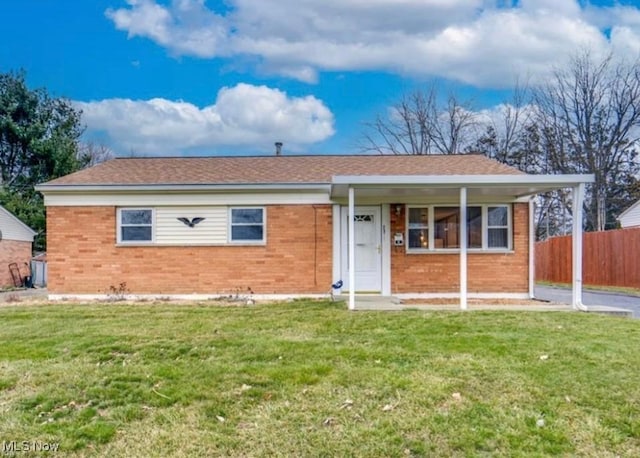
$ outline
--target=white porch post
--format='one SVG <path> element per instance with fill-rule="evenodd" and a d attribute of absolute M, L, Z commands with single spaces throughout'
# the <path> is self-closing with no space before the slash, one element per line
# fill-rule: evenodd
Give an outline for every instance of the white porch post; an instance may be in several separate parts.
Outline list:
<path fill-rule="evenodd" d="M 342 253 L 342 249 L 344 241 L 341 240 L 342 236 L 341 227 L 342 222 L 341 217 L 341 206 L 338 204 L 334 204 L 332 211 L 333 233 L 333 248 L 332 252 L 333 262 L 333 266 L 332 283 L 341 279 L 342 277 L 342 266 L 346 261 L 345 259 L 341 259 L 343 255 Z M 333 292 L 338 294 L 342 294 L 342 288 Z"/>
<path fill-rule="evenodd" d="M 530 299 L 534 299 L 535 293 L 534 287 L 535 285 L 535 226 L 534 222 L 535 214 L 535 203 L 532 197 L 529 202 L 529 295 Z"/>
<path fill-rule="evenodd" d="M 349 302 L 348 306 L 349 310 L 355 310 L 355 246 L 355 225 L 354 221 L 355 209 L 355 201 L 354 188 L 349 186 L 348 193 L 348 213 L 347 217 L 348 223 L 348 254 L 349 276 Z"/>
<path fill-rule="evenodd" d="M 460 187 L 460 218 L 459 229 L 460 261 L 460 306 L 461 310 L 467 310 L 467 223 L 467 187 Z"/>
<path fill-rule="evenodd" d="M 583 207 L 584 183 L 581 183 L 573 188 L 573 217 L 572 240 L 572 259 L 573 263 L 572 270 L 572 305 L 574 309 L 583 309 L 582 298 L 582 269 L 583 247 Z"/>

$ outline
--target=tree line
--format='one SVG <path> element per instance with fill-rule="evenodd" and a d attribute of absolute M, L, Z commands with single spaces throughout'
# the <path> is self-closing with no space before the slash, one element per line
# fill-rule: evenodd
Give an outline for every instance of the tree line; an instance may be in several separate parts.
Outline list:
<path fill-rule="evenodd" d="M 52 97 L 44 88 L 29 89 L 25 80 L 25 72 L 0 73 L 0 204 L 37 232 L 34 244 L 34 250 L 43 250 L 45 246 L 45 210 L 42 195 L 34 190 L 35 185 L 73 172 L 112 156 L 111 152 L 103 147 L 81 142 L 80 138 L 84 129 L 81 120 L 81 112 L 73 107 L 70 101 L 64 98 Z"/>
<path fill-rule="evenodd" d="M 435 84 L 407 95 L 392 107 L 388 115 L 382 116 L 367 124 L 362 147 L 364 151 L 385 154 L 451 154 L 467 152 L 480 153 L 528 173 L 539 174 L 595 174 L 595 183 L 587 187 L 584 206 L 586 230 L 603 230 L 617 227 L 616 218 L 623 210 L 640 197 L 638 151 L 640 136 L 640 62 L 623 62 L 610 55 L 602 59 L 595 59 L 588 50 L 575 55 L 566 66 L 554 69 L 551 79 L 539 85 L 516 85 L 511 100 L 501 105 L 498 111 L 490 114 L 473 110 L 471 102 L 462 100 L 452 93 L 443 96 Z M 565 233 L 570 222 L 571 197 L 567 189 L 539 196 L 536 215 L 538 238 Z"/>
<path fill-rule="evenodd" d="M 367 124 L 363 137 L 362 151 L 386 154 L 436 154 L 479 153 L 532 174 L 595 174 L 595 183 L 588 186 L 584 205 L 586 230 L 603 230 L 616 227 L 616 217 L 640 196 L 638 152 L 640 136 L 640 61 L 622 62 L 610 55 L 598 60 L 586 50 L 574 56 L 566 66 L 554 70 L 552 77 L 543 84 L 531 85 L 517 84 L 510 99 L 492 113 L 475 111 L 471 102 L 462 100 L 454 93 L 443 94 L 435 83 L 405 96 L 384 116 L 379 116 Z M 112 157 L 112 152 L 106 147 L 80 141 L 84 130 L 80 112 L 65 98 L 53 97 L 44 89 L 28 89 L 23 71 L 0 74 L 0 203 L 38 233 L 35 242 L 35 250 L 45 249 L 45 211 L 42 195 L 34 190 L 34 185 L 68 174 Z M 539 238 L 565 233 L 570 224 L 571 196 L 566 189 L 539 196 L 537 201 L 536 224 Z"/>

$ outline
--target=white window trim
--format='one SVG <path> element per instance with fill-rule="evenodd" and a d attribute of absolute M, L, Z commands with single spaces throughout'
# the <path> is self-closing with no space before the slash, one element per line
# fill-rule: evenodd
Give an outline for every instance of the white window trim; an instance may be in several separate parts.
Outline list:
<path fill-rule="evenodd" d="M 460 253 L 460 248 L 435 248 L 435 207 L 460 207 L 456 204 L 435 204 L 421 205 L 413 204 L 411 205 L 406 205 L 405 218 L 405 252 L 409 254 L 430 253 Z M 466 207 L 480 207 L 482 216 L 482 248 L 467 248 L 468 252 L 479 253 L 504 253 L 513 251 L 513 209 L 511 204 L 494 203 L 486 204 L 477 204 L 471 203 Z M 429 248 L 413 248 L 409 247 L 409 208 L 427 208 L 429 216 Z M 507 208 L 507 226 L 508 238 L 507 236 L 508 247 L 504 248 L 488 248 L 488 207 L 503 207 Z"/>
<path fill-rule="evenodd" d="M 487 247 L 487 240 L 488 240 L 486 224 L 487 222 L 487 206 L 503 206 L 501 205 L 492 205 L 472 204 L 468 204 L 467 207 L 480 207 L 481 211 L 481 222 L 482 240 L 480 248 L 476 247 L 471 247 L 467 246 L 467 252 L 476 252 L 495 251 L 495 249 L 490 251 Z M 505 251 L 506 249 L 502 247 L 501 251 Z M 467 216 L 469 214 L 467 210 Z M 454 251 L 459 251 L 458 249 Z"/>
<path fill-rule="evenodd" d="M 117 244 L 122 245 L 147 245 L 155 243 L 155 235 L 156 219 L 155 208 L 145 207 L 118 207 L 117 210 L 117 220 L 116 227 L 117 239 Z M 138 240 L 133 241 L 122 240 L 122 230 L 121 232 L 122 224 L 122 210 L 127 211 L 138 211 L 142 210 L 147 211 L 151 211 L 151 240 L 146 241 L 142 241 Z"/>
<path fill-rule="evenodd" d="M 434 245 L 433 224 L 433 206 L 411 205 L 407 205 L 406 212 L 406 230 L 405 232 L 406 246 L 408 250 L 410 240 L 409 233 L 409 216 L 411 208 L 427 208 L 428 212 L 428 219 L 426 228 L 428 232 L 428 247 L 432 247 Z M 413 252 L 428 252 L 431 250 L 428 248 L 411 248 L 410 251 Z"/>
<path fill-rule="evenodd" d="M 234 206 L 228 208 L 228 225 L 227 229 L 228 239 L 228 244 L 233 245 L 266 245 L 267 233 L 267 216 L 266 207 L 262 206 Z M 234 226 L 232 216 L 232 212 L 237 209 L 252 210 L 262 210 L 262 222 L 263 230 L 262 234 L 263 236 L 262 240 L 232 240 L 232 227 Z"/>
<path fill-rule="evenodd" d="M 501 247 L 495 248 L 488 248 L 488 237 L 489 229 L 504 229 L 506 226 L 489 226 L 488 217 L 488 207 L 507 207 L 507 227 L 506 225 L 507 232 L 507 250 L 512 250 L 512 241 L 513 237 L 512 233 L 511 210 L 511 206 L 504 205 L 498 204 L 488 204 L 483 207 L 483 248 L 485 246 L 487 251 L 498 251 L 506 249 Z M 484 226 L 486 223 L 486 231 Z"/>

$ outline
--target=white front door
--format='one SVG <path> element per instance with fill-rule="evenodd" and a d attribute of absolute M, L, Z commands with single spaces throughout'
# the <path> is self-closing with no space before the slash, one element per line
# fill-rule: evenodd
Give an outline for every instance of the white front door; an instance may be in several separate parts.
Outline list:
<path fill-rule="evenodd" d="M 376 206 L 356 206 L 354 220 L 355 226 L 355 274 L 356 292 L 381 292 L 382 259 L 381 220 L 381 208 Z M 348 226 L 347 221 L 348 207 L 342 207 L 341 227 L 342 253 L 342 278 L 344 282 L 343 290 L 350 290 L 349 280 L 348 241 Z"/>

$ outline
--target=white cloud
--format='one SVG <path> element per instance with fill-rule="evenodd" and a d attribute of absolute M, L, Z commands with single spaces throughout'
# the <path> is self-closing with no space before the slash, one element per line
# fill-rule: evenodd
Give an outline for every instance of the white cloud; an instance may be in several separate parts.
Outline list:
<path fill-rule="evenodd" d="M 611 41 L 615 49 L 619 50 L 623 53 L 635 58 L 640 57 L 640 28 L 634 28 L 623 26 L 616 27 L 611 30 Z"/>
<path fill-rule="evenodd" d="M 90 132 L 103 132 L 107 134 L 115 150 L 122 154 L 133 152 L 140 154 L 180 154 L 192 152 L 213 152 L 216 148 L 233 147 L 257 148 L 256 152 L 263 152 L 271 147 L 276 140 L 285 142 L 288 150 L 295 150 L 316 142 L 323 141 L 334 134 L 334 115 L 321 101 L 312 96 L 300 97 L 291 97 L 279 90 L 261 86 L 239 84 L 233 87 L 225 87 L 220 90 L 214 104 L 203 108 L 181 101 L 172 101 L 160 98 L 146 100 L 112 99 L 90 102 L 74 102 L 83 112 L 83 120 L 87 125 Z"/>
<path fill-rule="evenodd" d="M 632 58 L 638 58 L 640 55 L 640 9 L 631 7 L 618 7 L 598 10 L 592 14 L 595 20 L 600 21 L 602 27 L 610 29 L 610 36 L 611 43 L 615 50 L 621 54 L 626 55 Z"/>
<path fill-rule="evenodd" d="M 127 2 L 133 7 L 130 11 L 125 9 L 115 10 L 107 9 L 106 16 L 113 20 L 119 30 L 127 30 L 130 37 L 135 36 L 145 36 L 153 40 L 162 45 L 169 45 L 171 42 L 171 33 L 170 28 L 172 20 L 169 10 L 151 1 L 144 1 L 131 0 Z"/>
<path fill-rule="evenodd" d="M 632 40 L 623 50 L 635 49 L 640 40 L 640 9 L 632 7 L 582 7 L 577 0 L 523 0 L 507 2 L 484 0 L 228 0 L 226 10 L 211 10 L 203 0 L 174 0 L 166 7 L 153 0 L 128 0 L 128 7 L 108 10 L 106 14 L 118 29 L 127 31 L 130 36 L 147 37 L 177 55 L 191 55 L 205 58 L 243 56 L 256 57 L 264 70 L 308 82 L 317 81 L 317 71 L 379 70 L 424 76 L 441 76 L 480 86 L 497 86 L 512 84 L 515 75 L 543 78 L 553 63 L 560 63 L 579 48 L 591 47 L 596 55 L 606 53 L 614 42 L 622 49 L 623 40 Z M 603 33 L 604 29 L 611 29 L 611 40 Z"/>
<path fill-rule="evenodd" d="M 225 55 L 229 32 L 228 24 L 224 18 L 213 13 L 204 6 L 204 0 L 175 0 L 170 8 L 157 4 L 152 0 L 126 0 L 131 9 L 122 8 L 117 10 L 107 9 L 105 13 L 107 17 L 113 21 L 117 29 L 127 31 L 130 37 L 140 36 L 149 38 L 179 55 L 192 55 L 204 58 Z"/>

